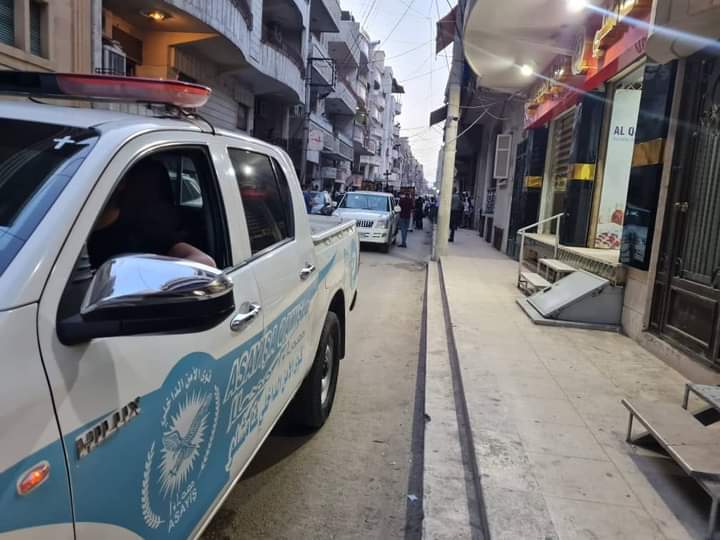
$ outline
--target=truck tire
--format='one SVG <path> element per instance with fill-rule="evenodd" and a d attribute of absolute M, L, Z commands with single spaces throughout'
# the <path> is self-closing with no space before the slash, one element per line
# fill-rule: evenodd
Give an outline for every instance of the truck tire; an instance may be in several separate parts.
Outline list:
<path fill-rule="evenodd" d="M 335 313 L 329 312 L 326 317 L 319 344 L 312 367 L 302 384 L 291 406 L 292 419 L 296 424 L 313 429 L 318 429 L 323 426 L 330 414 L 334 400 L 336 390 L 339 367 L 339 347 L 340 325 L 338 318 Z"/>

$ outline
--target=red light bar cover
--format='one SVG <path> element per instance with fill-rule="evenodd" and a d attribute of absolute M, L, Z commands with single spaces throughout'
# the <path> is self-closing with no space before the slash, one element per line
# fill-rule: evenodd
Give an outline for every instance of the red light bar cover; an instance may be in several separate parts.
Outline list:
<path fill-rule="evenodd" d="M 209 87 L 177 81 L 119 76 L 9 71 L 0 72 L 0 93 L 5 94 L 26 95 L 70 99 L 103 100 L 147 103 L 168 104 L 183 108 L 199 108 L 206 104 L 212 91 Z"/>

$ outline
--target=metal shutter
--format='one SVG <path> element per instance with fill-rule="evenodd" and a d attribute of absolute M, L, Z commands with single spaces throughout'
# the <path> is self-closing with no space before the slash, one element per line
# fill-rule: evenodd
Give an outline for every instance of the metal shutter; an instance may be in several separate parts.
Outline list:
<path fill-rule="evenodd" d="M 219 91 L 215 87 L 206 105 L 198 111 L 211 122 L 215 127 L 234 130 L 238 129 L 237 125 L 238 119 L 238 103 L 229 96 Z"/>
<path fill-rule="evenodd" d="M 32 55 L 42 56 L 42 44 L 41 25 L 43 10 L 44 6 L 36 2 L 30 1 L 30 47 Z"/>
<path fill-rule="evenodd" d="M 0 43 L 7 44 L 13 46 L 15 45 L 14 20 L 14 0 L 0 0 Z"/>
<path fill-rule="evenodd" d="M 569 172 L 574 122 L 574 109 L 556 120 L 553 129 L 552 152 L 552 161 L 551 178 L 555 191 L 565 191 L 566 189 Z"/>
<path fill-rule="evenodd" d="M 511 154 L 512 138 L 512 134 L 499 134 L 496 138 L 494 169 L 493 179 L 508 179 L 510 174 L 510 166 Z"/>

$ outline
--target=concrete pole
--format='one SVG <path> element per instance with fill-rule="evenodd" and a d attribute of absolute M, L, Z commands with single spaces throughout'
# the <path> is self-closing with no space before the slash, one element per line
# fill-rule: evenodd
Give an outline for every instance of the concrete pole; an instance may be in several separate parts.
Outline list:
<path fill-rule="evenodd" d="M 439 187 L 440 193 L 437 227 L 432 258 L 435 262 L 447 254 L 450 229 L 451 205 L 454 183 L 455 170 L 456 142 L 458 131 L 458 125 L 460 113 L 460 98 L 462 71 L 464 66 L 462 47 L 462 38 L 456 32 L 453 49 L 453 63 L 449 74 L 448 93 L 448 105 L 444 139 L 441 183 Z M 458 27 L 462 27 L 461 19 L 458 23 Z M 460 10 L 457 10 L 459 19 L 461 17 Z"/>

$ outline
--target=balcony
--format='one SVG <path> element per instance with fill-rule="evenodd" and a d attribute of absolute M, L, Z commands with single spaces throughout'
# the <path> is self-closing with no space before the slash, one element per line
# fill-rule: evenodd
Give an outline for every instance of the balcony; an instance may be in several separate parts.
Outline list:
<path fill-rule="evenodd" d="M 310 13 L 310 31 L 317 33 L 335 33 L 339 32 L 339 26 L 341 15 L 341 10 L 337 0 L 311 0 Z"/>
<path fill-rule="evenodd" d="M 332 87 L 335 83 L 335 67 L 333 61 L 328 56 L 327 51 L 323 43 L 313 37 L 312 42 L 313 44 L 311 70 L 312 84 L 318 86 L 325 86 Z"/>
<path fill-rule="evenodd" d="M 337 179 L 338 173 L 338 169 L 335 167 L 320 167 L 320 177 L 323 179 L 333 179 L 333 180 Z"/>
<path fill-rule="evenodd" d="M 372 98 L 375 105 L 379 111 L 384 111 L 386 106 L 386 99 L 385 97 L 382 93 L 378 92 L 374 93 Z"/>
<path fill-rule="evenodd" d="M 340 155 L 344 158 L 352 162 L 354 158 L 354 145 L 352 140 L 348 137 L 342 133 L 338 133 L 337 136 L 339 140 L 339 147 Z"/>
<path fill-rule="evenodd" d="M 276 50 L 290 59 L 300 71 L 301 74 L 304 78 L 305 70 L 305 62 L 299 49 L 293 44 L 284 40 L 281 34 L 275 29 L 268 25 L 263 24 L 262 43 Z"/>
<path fill-rule="evenodd" d="M 342 20 L 340 22 L 340 32 L 335 34 L 328 35 L 328 49 L 330 56 L 340 64 L 346 66 L 350 69 L 354 69 L 360 66 L 360 52 L 358 48 L 355 44 L 359 37 L 360 28 L 358 22 Z"/>
<path fill-rule="evenodd" d="M 361 81 L 357 81 L 354 85 L 355 91 L 356 96 L 360 105 L 366 106 L 367 104 L 368 92 L 366 84 Z"/>
<path fill-rule="evenodd" d="M 370 130 L 370 134 L 373 136 L 378 138 L 382 140 L 384 137 L 384 129 L 381 127 L 371 127 Z"/>
<path fill-rule="evenodd" d="M 352 144 L 340 139 L 338 135 L 328 133 L 324 133 L 324 144 L 323 153 L 334 159 L 340 159 L 349 161 L 353 161 L 354 157 L 354 152 Z M 344 140 L 348 138 L 343 136 Z"/>
<path fill-rule="evenodd" d="M 373 155 L 366 156 L 360 156 L 360 160 L 359 160 L 361 164 L 367 164 L 371 166 L 380 167 L 382 164 L 382 160 L 381 156 Z"/>
<path fill-rule="evenodd" d="M 357 109 L 357 100 L 344 81 L 338 81 L 334 90 L 326 99 L 325 104 L 327 113 L 340 115 L 355 116 Z"/>

